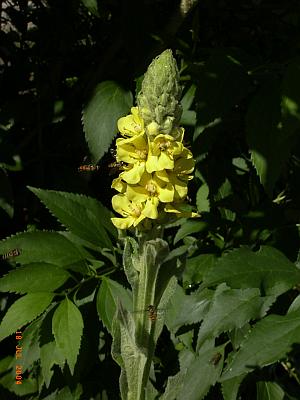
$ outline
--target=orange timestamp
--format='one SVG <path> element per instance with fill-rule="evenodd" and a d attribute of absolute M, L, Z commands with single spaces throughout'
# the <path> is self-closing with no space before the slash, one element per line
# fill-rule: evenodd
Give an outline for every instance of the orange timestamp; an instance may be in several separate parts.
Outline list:
<path fill-rule="evenodd" d="M 22 332 L 18 331 L 17 333 L 16 331 L 16 342 L 17 340 L 16 349 L 16 353 L 15 355 L 17 360 L 22 359 L 22 346 L 20 345 L 20 341 L 21 341 L 23 337 Z M 15 384 L 22 384 L 22 375 L 23 369 L 22 365 L 18 363 L 15 368 L 16 378 Z"/>

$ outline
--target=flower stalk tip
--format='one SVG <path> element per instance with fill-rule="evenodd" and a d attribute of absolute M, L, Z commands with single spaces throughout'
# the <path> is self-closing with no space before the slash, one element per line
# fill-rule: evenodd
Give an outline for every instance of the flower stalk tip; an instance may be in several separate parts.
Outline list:
<path fill-rule="evenodd" d="M 181 116 L 179 75 L 175 59 L 173 58 L 171 50 L 166 50 L 151 63 L 145 75 L 141 91 L 138 96 L 138 107 L 131 107 L 131 114 L 119 119 L 118 128 L 121 135 L 116 142 L 116 160 L 122 163 L 122 171 L 111 186 L 119 192 L 112 200 L 113 209 L 123 218 L 112 218 L 113 224 L 120 229 L 125 229 L 133 227 L 149 226 L 149 221 L 158 220 L 168 212 L 180 217 L 195 216 L 198 214 L 182 211 L 187 194 L 187 185 L 192 176 L 195 163 L 191 151 L 183 145 L 184 129 L 178 125 Z"/>
<path fill-rule="evenodd" d="M 165 134 L 170 134 L 175 132 L 180 120 L 182 112 L 182 108 L 180 103 L 180 99 L 182 91 L 179 81 L 179 74 L 176 62 L 172 54 L 172 51 L 168 49 L 153 60 L 144 76 L 141 90 L 137 98 L 137 102 L 140 113 L 145 123 L 149 135 L 155 135 L 159 132 Z"/>

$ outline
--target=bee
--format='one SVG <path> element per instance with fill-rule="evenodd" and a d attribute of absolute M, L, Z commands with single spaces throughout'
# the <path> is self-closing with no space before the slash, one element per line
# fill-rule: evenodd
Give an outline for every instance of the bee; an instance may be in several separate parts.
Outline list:
<path fill-rule="evenodd" d="M 20 255 L 21 253 L 22 252 L 18 249 L 14 249 L 10 251 L 9 252 L 2 255 L 2 259 L 4 260 L 10 257 L 15 257 Z"/>
<path fill-rule="evenodd" d="M 219 353 L 217 353 L 211 358 L 210 363 L 211 363 L 215 366 L 217 366 L 217 365 L 220 361 L 222 357 L 222 354 L 218 352 Z"/>
<path fill-rule="evenodd" d="M 120 170 L 124 169 L 124 167 L 126 164 L 126 163 L 122 161 L 118 162 L 119 161 L 115 161 L 111 163 L 107 166 L 110 168 L 109 175 L 115 174 L 116 173 Z"/>
<path fill-rule="evenodd" d="M 153 322 L 156 321 L 157 317 L 157 310 L 155 306 L 154 305 L 150 305 L 147 307 L 148 315 L 149 319 Z"/>
<path fill-rule="evenodd" d="M 79 166 L 78 171 L 94 171 L 99 169 L 100 167 L 98 165 L 94 165 L 90 164 L 88 165 L 83 165 Z"/>

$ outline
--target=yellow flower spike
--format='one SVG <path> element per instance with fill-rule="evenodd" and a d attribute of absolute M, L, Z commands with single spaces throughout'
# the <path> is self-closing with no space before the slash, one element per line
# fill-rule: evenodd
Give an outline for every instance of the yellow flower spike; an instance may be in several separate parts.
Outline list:
<path fill-rule="evenodd" d="M 176 141 L 172 136 L 168 135 L 164 135 L 160 134 L 155 137 L 153 141 L 149 141 L 149 151 L 148 158 L 146 164 L 146 168 L 147 172 L 151 173 L 155 171 L 161 171 L 165 169 L 174 169 L 174 156 L 179 156 L 182 152 L 184 147 L 181 141 Z"/>
<path fill-rule="evenodd" d="M 144 123 L 143 119 L 139 116 L 138 108 L 136 107 L 132 107 L 131 110 L 131 114 L 128 115 L 119 119 L 117 125 L 118 123 L 118 129 L 122 135 L 126 137 L 129 136 L 134 136 L 139 134 L 144 133 Z"/>
<path fill-rule="evenodd" d="M 119 194 L 112 197 L 112 206 L 115 211 L 123 216 L 123 218 L 111 218 L 112 222 L 117 228 L 122 229 L 126 229 L 132 226 L 137 226 L 142 220 L 146 218 L 142 213 L 142 211 L 144 208 L 144 204 L 140 203 L 136 203 L 129 200 L 125 194 Z"/>

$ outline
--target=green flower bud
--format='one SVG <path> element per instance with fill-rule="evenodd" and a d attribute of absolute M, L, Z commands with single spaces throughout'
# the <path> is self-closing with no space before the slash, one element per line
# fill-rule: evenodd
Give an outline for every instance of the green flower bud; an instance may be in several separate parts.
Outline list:
<path fill-rule="evenodd" d="M 179 74 L 176 62 L 172 54 L 172 50 L 166 50 L 153 60 L 144 76 L 141 90 L 137 98 L 137 102 L 140 114 L 145 123 L 147 133 L 154 136 L 160 133 L 169 134 L 176 134 L 182 112 L 182 108 L 180 102 L 181 93 L 182 91 L 179 82 Z"/>

